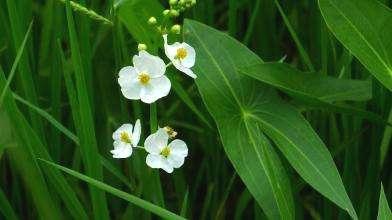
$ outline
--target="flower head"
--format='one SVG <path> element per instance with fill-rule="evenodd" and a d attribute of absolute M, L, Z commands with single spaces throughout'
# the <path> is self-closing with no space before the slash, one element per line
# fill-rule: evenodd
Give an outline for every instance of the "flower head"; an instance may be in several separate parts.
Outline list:
<path fill-rule="evenodd" d="M 136 122 L 134 128 L 132 124 L 125 124 L 118 128 L 113 134 L 114 146 L 114 150 L 109 151 L 113 154 L 113 158 L 126 158 L 131 156 L 132 154 L 132 147 L 136 147 L 140 139 L 141 131 L 141 126 L 139 118 Z"/>
<path fill-rule="evenodd" d="M 166 56 L 170 59 L 174 66 L 180 71 L 193 78 L 197 77 L 190 68 L 194 66 L 195 62 L 196 54 L 194 48 L 184 42 L 182 43 L 176 42 L 173 44 L 169 45 L 168 42 L 167 38 L 167 34 L 165 34 L 164 36 L 163 34 L 164 42 L 164 47 Z"/>
<path fill-rule="evenodd" d="M 182 166 L 184 162 L 185 158 L 188 154 L 188 149 L 186 144 L 184 141 L 177 139 L 173 140 L 172 142 L 168 144 L 169 135 L 167 133 L 164 128 L 160 128 L 157 132 L 148 136 L 144 144 L 145 149 L 149 153 L 146 158 L 146 164 L 152 168 L 160 168 L 164 170 L 168 173 L 172 173 L 174 168 L 178 168 Z"/>
<path fill-rule="evenodd" d="M 119 74 L 118 83 L 120 84 L 123 95 L 127 98 L 132 100 L 136 100 L 140 99 L 146 103 L 153 103 L 158 99 L 167 96 L 170 90 L 171 86 L 170 80 L 164 75 L 166 68 L 164 61 L 160 58 L 152 55 L 145 51 L 140 51 L 138 55 L 133 56 L 133 62 L 134 66 L 127 66 L 121 69 Z"/>

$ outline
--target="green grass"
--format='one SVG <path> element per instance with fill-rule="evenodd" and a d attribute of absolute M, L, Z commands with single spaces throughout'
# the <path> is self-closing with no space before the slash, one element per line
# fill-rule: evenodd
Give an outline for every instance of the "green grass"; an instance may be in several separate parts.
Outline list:
<path fill-rule="evenodd" d="M 120 68 L 132 64 L 132 56 L 137 53 L 137 43 L 146 43 L 150 53 L 161 56 L 168 63 L 163 51 L 162 37 L 146 22 L 150 15 L 162 20 L 162 10 L 169 7 L 168 0 L 5 0 L 0 2 L 0 219 L 247 219 L 388 219 L 391 215 L 390 207 L 392 194 L 391 154 L 392 122 L 392 19 L 392 0 L 229 0 L 225 1 L 199 0 L 193 8 L 175 19 L 164 21 L 169 25 L 177 23 L 182 25 L 183 35 L 170 35 L 170 41 L 185 41 L 195 47 L 197 53 L 194 71 L 198 77 L 195 81 L 170 66 L 166 69 L 173 86 L 169 95 L 150 105 L 125 99 L 117 82 Z M 187 142 L 189 153 L 184 165 L 171 174 L 150 168 L 145 163 L 146 151 L 135 148 L 132 157 L 124 160 L 113 159 L 109 151 L 113 148 L 112 133 L 123 123 L 132 123 L 141 119 L 142 131 L 141 146 L 147 136 L 159 127 L 170 126 L 178 132 L 178 138 Z"/>

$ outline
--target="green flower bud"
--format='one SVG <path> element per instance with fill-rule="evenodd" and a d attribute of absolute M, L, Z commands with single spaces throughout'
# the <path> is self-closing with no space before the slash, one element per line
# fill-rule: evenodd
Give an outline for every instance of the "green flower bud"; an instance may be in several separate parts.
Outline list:
<path fill-rule="evenodd" d="M 170 12 L 170 16 L 174 17 L 178 17 L 179 16 L 179 12 L 177 10 L 171 9 Z"/>
<path fill-rule="evenodd" d="M 167 9 L 163 11 L 163 15 L 165 16 L 168 16 L 170 11 L 171 10 Z"/>
<path fill-rule="evenodd" d="M 181 26 L 178 24 L 176 24 L 171 27 L 171 32 L 176 34 L 180 34 L 181 30 Z"/>
<path fill-rule="evenodd" d="M 150 17 L 148 20 L 148 24 L 153 25 L 154 25 L 158 22 L 157 21 L 155 17 Z"/>
<path fill-rule="evenodd" d="M 171 5 L 176 5 L 178 2 L 178 0 L 170 0 L 169 3 Z"/>
<path fill-rule="evenodd" d="M 180 0 L 179 3 L 179 4 L 183 6 L 184 5 L 186 4 L 186 0 Z"/>
<path fill-rule="evenodd" d="M 191 4 L 192 6 L 196 5 L 196 0 L 191 0 Z"/>
<path fill-rule="evenodd" d="M 147 45 L 142 43 L 139 43 L 138 46 L 138 51 L 142 51 L 147 50 Z"/>

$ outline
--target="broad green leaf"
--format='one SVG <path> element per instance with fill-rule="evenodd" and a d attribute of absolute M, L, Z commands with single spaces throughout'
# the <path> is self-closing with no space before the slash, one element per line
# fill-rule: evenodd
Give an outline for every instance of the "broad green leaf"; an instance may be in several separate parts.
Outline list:
<path fill-rule="evenodd" d="M 185 24 L 186 41 L 196 48 L 197 54 L 197 62 L 194 70 L 198 76 L 196 82 L 203 99 L 209 111 L 217 123 L 222 142 L 226 153 L 240 177 L 268 217 L 272 219 L 294 219 L 294 205 L 289 181 L 286 173 L 276 152 L 261 130 L 261 124 L 249 117 L 250 112 L 255 111 L 260 103 L 268 101 L 268 97 L 275 97 L 274 92 L 264 87 L 259 87 L 251 81 L 236 74 L 236 64 L 249 64 L 261 62 L 259 58 L 236 41 L 221 33 L 198 23 L 187 20 Z"/>
<path fill-rule="evenodd" d="M 286 64 L 280 63 L 262 63 L 256 65 L 248 66 L 240 69 L 240 72 L 258 80 L 273 86 L 297 97 L 301 97 L 305 99 L 317 99 L 324 102 L 347 101 L 366 101 L 372 98 L 372 86 L 370 81 L 345 79 L 339 79 L 315 73 L 305 73 L 293 68 Z"/>
<path fill-rule="evenodd" d="M 381 186 L 379 201 L 379 206 L 378 215 L 377 219 L 380 220 L 388 220 L 392 219 L 392 213 L 389 207 L 388 203 L 384 190 L 382 183 Z"/>
<path fill-rule="evenodd" d="M 383 124 L 387 123 L 382 117 L 374 113 L 339 103 L 334 103 L 332 102 L 347 101 L 365 101 L 372 98 L 372 89 L 371 82 L 362 80 L 339 79 L 323 75 L 317 74 L 305 73 L 293 68 L 286 64 L 278 63 L 260 63 L 258 64 L 244 67 L 239 69 L 240 73 L 247 75 L 255 79 L 273 86 L 287 93 L 307 106 L 340 113 L 353 115 L 358 117 L 365 118 L 377 123 Z"/>
<path fill-rule="evenodd" d="M 161 217 L 165 219 L 170 219 L 183 220 L 186 219 L 173 213 L 154 204 L 144 200 L 120 190 L 87 176 L 73 170 L 67 168 L 46 160 L 38 159 L 44 162 L 48 165 L 56 169 L 60 170 L 81 180 L 86 182 L 91 185 L 97 188 L 112 194 L 127 201 Z"/>
<path fill-rule="evenodd" d="M 357 217 L 355 211 L 348 197 L 337 169 L 328 150 L 309 124 L 295 108 L 283 102 L 270 87 L 238 73 L 237 69 L 262 62 L 258 57 L 238 42 L 222 33 L 197 22 L 186 20 L 184 28 L 186 41 L 196 48 L 197 60 L 194 70 L 198 76 L 196 82 L 207 108 L 217 123 L 224 147 L 229 158 L 240 176 L 254 197 L 259 203 L 269 218 L 282 218 L 287 219 L 294 218 L 291 192 L 286 175 L 279 162 L 279 158 L 263 134 L 264 131 L 276 144 L 297 172 L 312 186 L 322 194 L 348 212 L 355 220 Z"/>
<path fill-rule="evenodd" d="M 323 16 L 327 24 L 331 30 L 338 39 L 382 84 L 390 90 L 392 90 L 392 11 L 384 5 L 375 0 L 319 0 L 319 5 Z"/>

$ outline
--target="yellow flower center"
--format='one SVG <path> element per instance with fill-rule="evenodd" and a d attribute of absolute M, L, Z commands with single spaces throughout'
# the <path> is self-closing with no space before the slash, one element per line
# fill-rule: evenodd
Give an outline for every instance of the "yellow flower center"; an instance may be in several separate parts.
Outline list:
<path fill-rule="evenodd" d="M 161 151 L 161 153 L 160 154 L 165 157 L 168 157 L 169 156 L 171 151 L 169 147 L 167 146 L 165 146 Z"/>
<path fill-rule="evenodd" d="M 122 132 L 120 135 L 120 139 L 121 141 L 126 143 L 131 144 L 131 139 L 127 132 Z"/>
<path fill-rule="evenodd" d="M 141 72 L 138 77 L 140 83 L 144 85 L 148 84 L 151 78 L 150 78 L 149 74 L 145 72 Z"/>
<path fill-rule="evenodd" d="M 187 54 L 187 50 L 183 48 L 178 48 L 176 53 L 176 57 L 174 58 L 178 59 L 182 60 L 182 59 L 186 58 Z"/>

